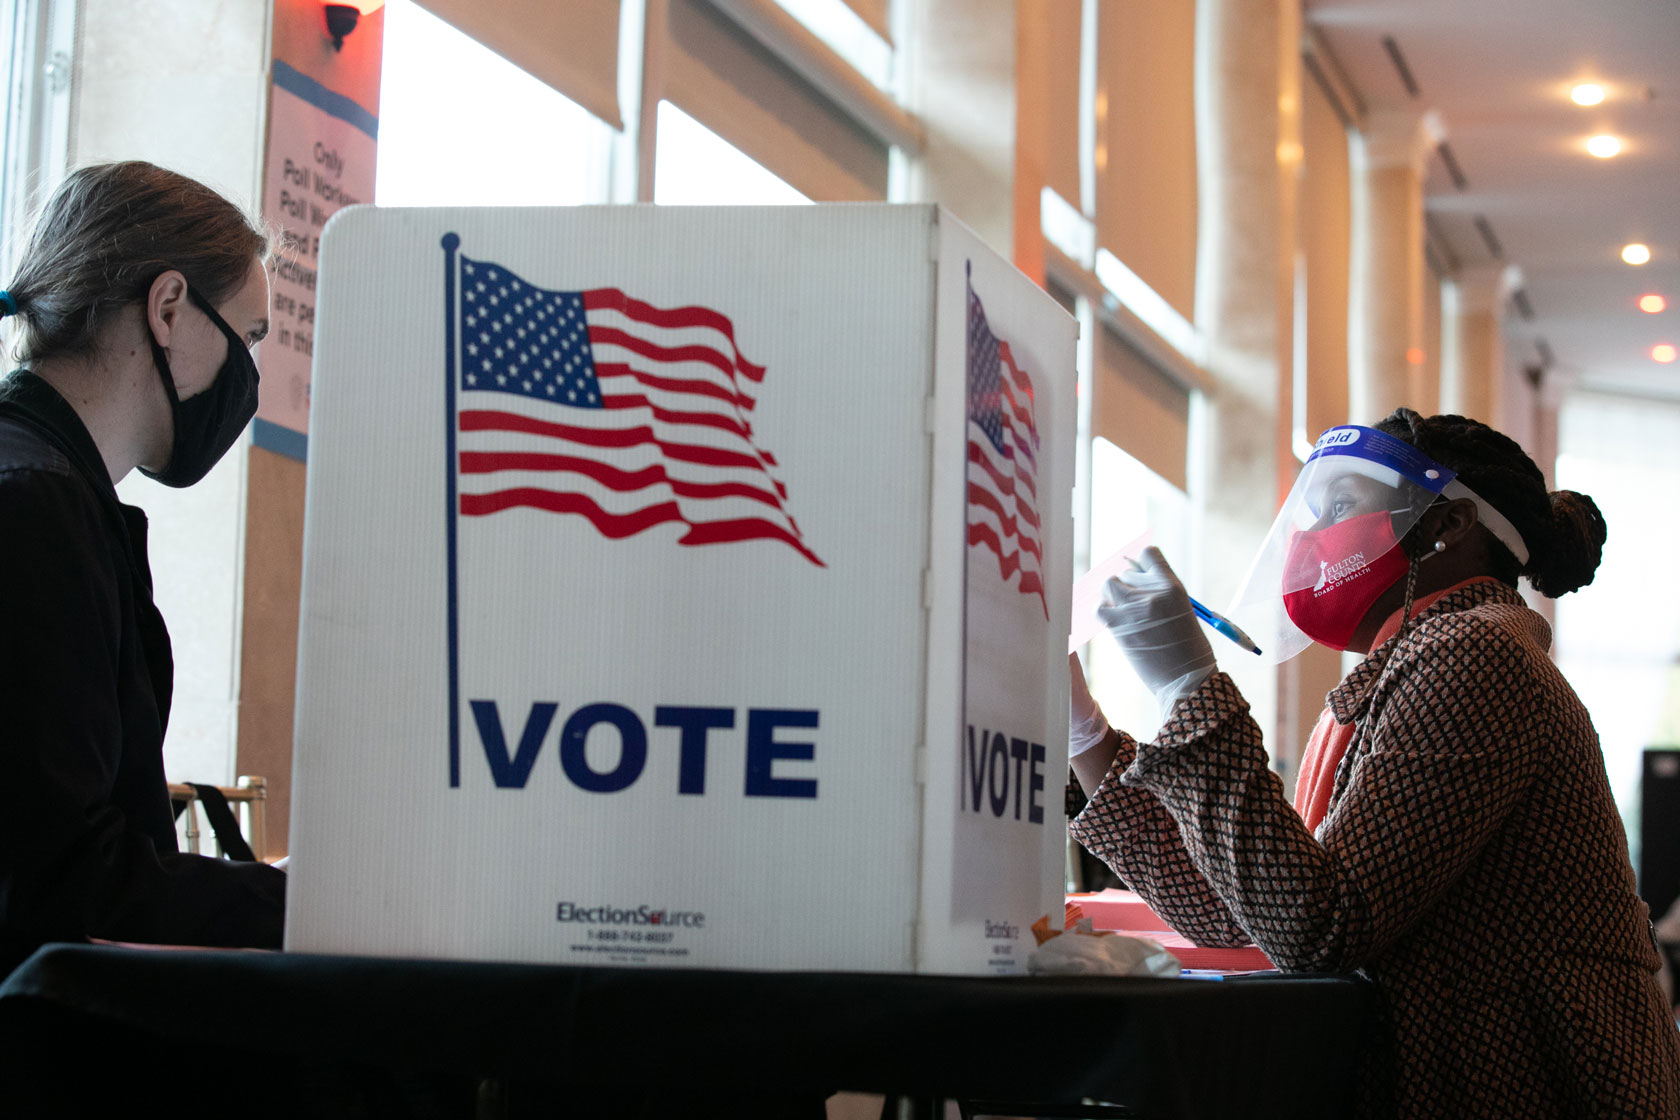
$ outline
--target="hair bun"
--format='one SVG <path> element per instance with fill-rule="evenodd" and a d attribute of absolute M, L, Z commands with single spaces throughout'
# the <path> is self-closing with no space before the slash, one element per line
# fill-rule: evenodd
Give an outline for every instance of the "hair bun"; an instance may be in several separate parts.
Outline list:
<path fill-rule="evenodd" d="M 1543 541 L 1530 541 L 1531 561 L 1525 572 L 1536 590 L 1550 598 L 1556 598 L 1590 584 L 1601 561 L 1603 546 L 1607 538 L 1607 528 L 1600 510 L 1590 497 L 1571 491 L 1556 491 L 1549 494 L 1552 514 L 1550 526 Z"/>

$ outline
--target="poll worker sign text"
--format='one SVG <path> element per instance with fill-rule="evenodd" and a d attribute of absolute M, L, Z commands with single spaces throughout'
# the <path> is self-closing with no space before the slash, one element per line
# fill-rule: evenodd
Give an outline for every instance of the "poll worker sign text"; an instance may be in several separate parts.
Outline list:
<path fill-rule="evenodd" d="M 310 376 L 317 315 L 317 283 L 321 233 L 327 221 L 342 207 L 372 200 L 377 150 L 377 118 L 359 103 L 276 58 L 273 62 L 262 216 L 278 231 L 271 281 L 271 330 L 259 351 L 263 380 L 255 433 L 259 443 L 301 459 L 309 424 Z"/>
<path fill-rule="evenodd" d="M 312 420 L 287 938 L 290 949 L 589 963 L 996 972 L 1022 969 L 1037 917 L 1060 924 L 1064 840 L 1074 322 L 951 217 L 927 205 L 747 209 L 348 210 L 329 225 L 322 252 Z"/>

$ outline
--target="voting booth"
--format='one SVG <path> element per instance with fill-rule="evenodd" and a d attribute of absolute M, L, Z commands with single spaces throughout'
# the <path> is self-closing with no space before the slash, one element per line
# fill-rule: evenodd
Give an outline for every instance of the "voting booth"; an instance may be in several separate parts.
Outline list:
<path fill-rule="evenodd" d="M 1022 971 L 1037 918 L 1062 919 L 1076 323 L 1054 302 L 936 206 L 836 205 L 768 208 L 345 209 L 323 237 L 312 390 L 286 941 L 288 950 L 586 964 L 992 973 Z"/>

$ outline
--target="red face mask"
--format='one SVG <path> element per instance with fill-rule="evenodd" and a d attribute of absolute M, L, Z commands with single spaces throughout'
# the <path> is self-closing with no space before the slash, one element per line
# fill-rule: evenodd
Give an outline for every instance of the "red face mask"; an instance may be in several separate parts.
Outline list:
<path fill-rule="evenodd" d="M 1357 515 L 1322 529 L 1301 531 L 1292 539 L 1285 567 L 1285 586 L 1299 589 L 1283 593 L 1285 609 L 1293 623 L 1311 639 L 1336 650 L 1345 650 L 1353 634 L 1376 600 L 1405 574 L 1409 563 L 1398 546 L 1388 511 Z"/>

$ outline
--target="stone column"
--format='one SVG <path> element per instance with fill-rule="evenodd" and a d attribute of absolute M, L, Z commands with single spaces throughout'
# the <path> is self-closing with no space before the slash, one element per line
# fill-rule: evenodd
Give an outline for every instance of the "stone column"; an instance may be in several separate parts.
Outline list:
<path fill-rule="evenodd" d="M 1352 138 L 1352 244 L 1349 293 L 1349 408 L 1352 421 L 1369 425 L 1400 405 L 1433 412 L 1435 387 L 1427 385 L 1423 335 L 1423 287 L 1425 274 L 1422 182 L 1425 162 L 1435 140 L 1431 118 L 1415 113 L 1374 112 L 1368 116 L 1362 130 Z"/>
<path fill-rule="evenodd" d="M 1199 187 L 1196 324 L 1210 344 L 1207 367 L 1214 389 L 1192 399 L 1189 488 L 1199 529 L 1200 554 L 1188 559 L 1186 581 L 1209 604 L 1224 604 L 1233 596 L 1292 476 L 1287 398 L 1291 367 L 1295 190 L 1300 168 L 1299 9 L 1288 0 L 1199 0 L 1197 10 L 1196 79 L 1197 150 Z M 1254 665 L 1226 642 L 1216 649 L 1222 666 L 1236 678 L 1269 740 L 1276 740 L 1277 672 Z"/>
<path fill-rule="evenodd" d="M 1443 302 L 1441 412 L 1464 415 L 1497 426 L 1496 410 L 1499 406 L 1499 387 L 1505 373 L 1502 328 L 1503 309 L 1507 293 L 1506 271 L 1502 265 L 1484 265 L 1463 268 L 1444 285 Z"/>

